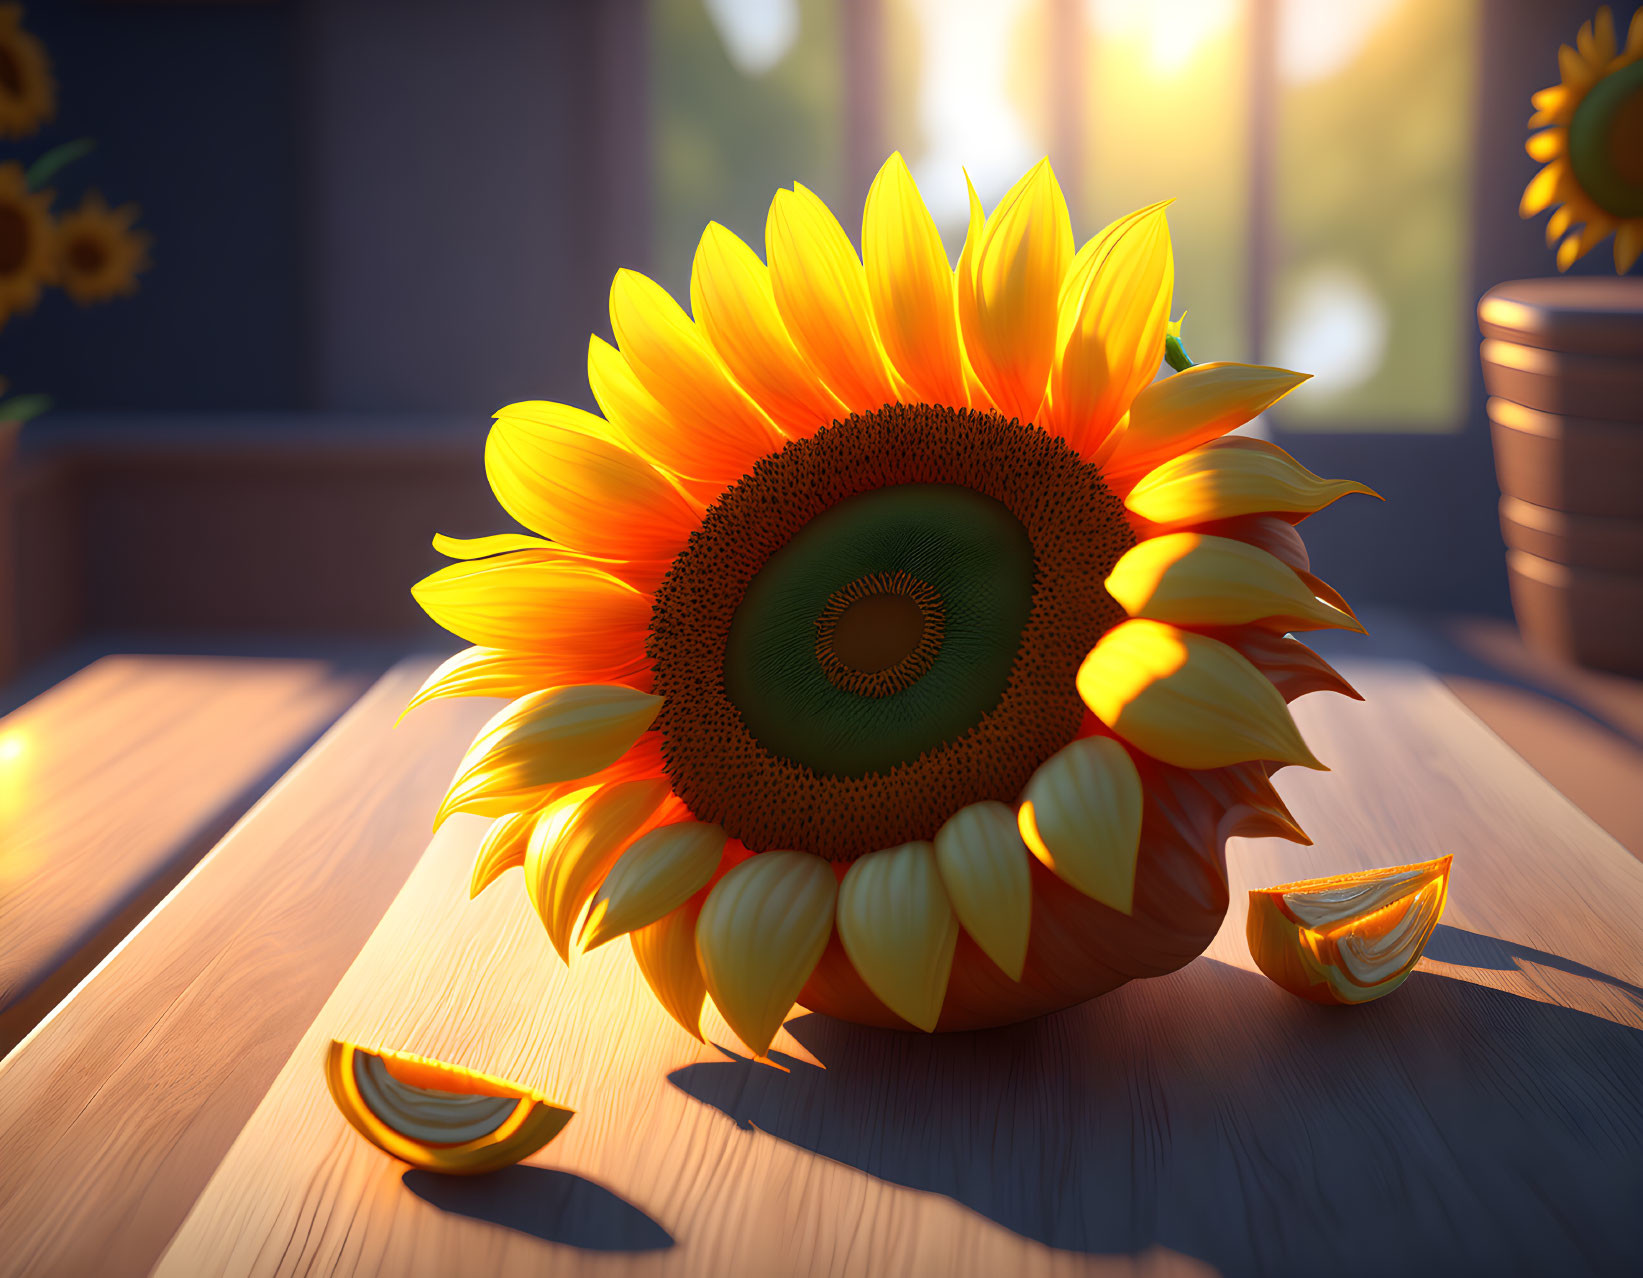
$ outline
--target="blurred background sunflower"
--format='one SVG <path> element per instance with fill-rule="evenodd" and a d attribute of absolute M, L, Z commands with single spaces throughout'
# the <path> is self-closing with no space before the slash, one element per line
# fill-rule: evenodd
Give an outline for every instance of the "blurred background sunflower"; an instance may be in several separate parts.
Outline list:
<path fill-rule="evenodd" d="M 0 137 L 26 137 L 54 116 L 56 104 L 55 84 L 44 48 L 38 39 L 21 27 L 22 5 L 0 3 Z"/>
<path fill-rule="evenodd" d="M 28 312 L 37 305 L 44 285 L 55 281 L 58 266 L 56 230 L 50 215 L 51 194 L 31 192 L 24 169 L 17 162 L 0 163 L 0 328 L 14 315 Z"/>
<path fill-rule="evenodd" d="M 1625 275 L 1643 251 L 1643 8 L 1633 13 L 1624 47 L 1618 47 L 1613 12 L 1606 6 L 1580 28 L 1575 47 L 1564 45 L 1559 50 L 1560 83 L 1534 94 L 1531 127 L 1541 129 L 1529 138 L 1525 148 L 1532 159 L 1546 163 L 1526 187 L 1519 208 L 1527 219 L 1557 204 L 1546 226 L 1547 246 L 1557 245 L 1557 265 L 1563 271 L 1613 233 L 1615 271 Z"/>
<path fill-rule="evenodd" d="M 76 302 L 85 305 L 135 293 L 138 274 L 148 266 L 147 251 L 152 238 L 146 233 L 132 229 L 139 211 L 134 203 L 111 210 L 98 190 L 88 191 L 79 208 L 62 216 L 57 225 L 57 254 L 61 286 Z"/>

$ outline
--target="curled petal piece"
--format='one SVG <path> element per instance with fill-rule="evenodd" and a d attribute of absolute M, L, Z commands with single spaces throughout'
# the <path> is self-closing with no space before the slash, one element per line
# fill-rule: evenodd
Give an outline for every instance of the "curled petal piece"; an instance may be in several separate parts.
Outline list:
<path fill-rule="evenodd" d="M 1379 496 L 1360 482 L 1321 479 L 1280 449 L 1233 446 L 1234 440 L 1221 440 L 1163 463 L 1141 479 L 1124 499 L 1128 510 L 1159 525 L 1196 524 L 1250 514 L 1277 512 L 1302 518 L 1353 492 Z M 1237 445 L 1261 443 L 1253 440 L 1236 440 Z"/>
<path fill-rule="evenodd" d="M 542 813 L 537 808 L 508 814 L 495 820 L 484 835 L 477 853 L 470 880 L 470 899 L 475 898 L 507 869 L 524 866 L 531 833 Z"/>
<path fill-rule="evenodd" d="M 1322 601 L 1294 570 L 1259 548 L 1240 541 L 1185 531 L 1144 540 L 1122 556 L 1105 582 L 1108 592 L 1133 616 L 1192 626 L 1224 626 L 1261 622 L 1284 630 L 1334 628 L 1364 631 L 1352 615 Z"/>
<path fill-rule="evenodd" d="M 650 596 L 608 572 L 574 562 L 535 558 L 535 551 L 522 551 L 453 564 L 441 568 L 412 587 L 412 595 L 429 616 L 448 631 L 479 646 L 555 654 L 592 670 L 608 665 L 614 654 L 627 653 L 632 661 L 643 654 L 652 603 Z"/>
<path fill-rule="evenodd" d="M 1104 477 L 1121 491 L 1163 462 L 1223 436 L 1250 421 L 1308 379 L 1309 375 L 1277 368 L 1233 363 L 1204 363 L 1155 381 L 1141 389 L 1129 407 L 1129 424 L 1103 468 Z"/>
<path fill-rule="evenodd" d="M 767 257 L 775 300 L 789 334 L 835 395 L 853 412 L 870 411 L 898 399 L 874 329 L 864 269 L 847 235 L 821 199 L 800 184 L 793 191 L 778 190 L 769 210 L 766 229 Z"/>
<path fill-rule="evenodd" d="M 1022 837 L 1035 856 L 1071 887 L 1123 914 L 1131 914 L 1142 816 L 1142 787 L 1137 769 L 1122 744 L 1108 737 L 1094 736 L 1077 739 L 1045 761 L 1027 782 L 1018 816 Z"/>
<path fill-rule="evenodd" d="M 474 560 L 516 551 L 540 551 L 552 553 L 555 549 L 554 544 L 543 539 L 525 534 L 505 533 L 478 538 L 464 539 L 435 534 L 432 540 L 433 548 L 439 553 L 456 560 Z"/>
<path fill-rule="evenodd" d="M 692 1036 L 701 1041 L 700 1019 L 707 991 L 697 957 L 696 930 L 702 901 L 692 899 L 656 921 L 629 934 L 631 948 L 640 971 L 663 1008 Z"/>
<path fill-rule="evenodd" d="M 619 685 L 569 685 L 538 690 L 511 703 L 485 724 L 461 763 L 436 819 L 436 826 L 454 811 L 498 816 L 527 804 L 549 786 L 591 775 L 616 762 L 646 730 L 661 708 L 661 698 Z"/>
<path fill-rule="evenodd" d="M 964 407 L 967 401 L 956 321 L 952 271 L 938 231 L 901 154 L 896 151 L 882 166 L 867 195 L 863 224 L 863 259 L 878 333 L 893 364 L 918 397 L 925 402 Z"/>
<path fill-rule="evenodd" d="M 585 554 L 618 559 L 649 560 L 673 558 L 699 523 L 698 515 L 679 488 L 645 459 L 577 426 L 578 417 L 603 425 L 600 420 L 563 405 L 524 405 L 502 409 L 488 436 L 485 457 L 486 473 L 498 500 L 512 517 L 532 530 Z"/>
<path fill-rule="evenodd" d="M 838 888 L 837 921 L 841 943 L 853 966 L 871 991 L 895 1014 L 924 1031 L 934 1031 L 946 993 L 959 926 L 938 870 L 934 846 L 927 842 L 915 842 L 867 854 L 853 862 Z"/>
<path fill-rule="evenodd" d="M 1285 990 L 1302 998 L 1325 1004 L 1359 1004 L 1383 997 L 1399 987 L 1411 975 L 1445 907 L 1452 857 L 1446 856 L 1430 861 L 1250 890 L 1246 930 L 1250 953 L 1263 973 Z"/>
<path fill-rule="evenodd" d="M 728 871 L 707 895 L 696 926 L 696 945 L 701 970 L 714 1002 L 730 1026 L 757 1057 L 764 1058 L 778 1029 L 826 948 L 832 930 L 838 885 L 830 865 L 820 857 L 804 852 L 778 851 L 754 855 Z"/>
<path fill-rule="evenodd" d="M 1361 701 L 1362 695 L 1325 660 L 1301 641 L 1267 630 L 1250 627 L 1238 627 L 1219 632 L 1215 636 L 1234 648 L 1260 670 L 1275 686 L 1286 702 L 1315 691 L 1331 691 Z"/>
<path fill-rule="evenodd" d="M 1166 218 L 1167 200 L 1117 221 L 1076 257 L 1061 296 L 1048 418 L 1051 429 L 1082 454 L 1100 459 L 1120 442 L 1110 436 L 1139 393 L 1151 382 L 1161 362 L 1174 280 L 1173 254 Z"/>
<path fill-rule="evenodd" d="M 963 807 L 943 824 L 934 838 L 937 866 L 958 920 L 982 950 L 1012 980 L 1020 980 L 1025 964 L 1031 921 L 1031 886 L 1026 849 L 1019 832 L 1015 814 L 1003 803 L 988 801 Z"/>
<path fill-rule="evenodd" d="M 621 854 L 595 895 L 583 932 L 583 948 L 588 951 L 619 936 L 651 924 L 679 906 L 708 884 L 720 863 L 728 836 L 718 825 L 687 821 L 658 827 L 639 837 Z"/>
<path fill-rule="evenodd" d="M 1015 184 L 989 215 L 974 254 L 961 259 L 957 299 L 964 346 L 976 374 L 1000 413 L 1029 423 L 1037 418 L 1056 351 L 1057 305 L 1063 280 L 1074 253 L 1068 206 L 1046 158 Z"/>
<path fill-rule="evenodd" d="M 1216 768 L 1259 758 L 1326 770 L 1308 749 L 1275 687 L 1245 658 L 1225 643 L 1153 620 L 1130 619 L 1105 633 L 1082 663 L 1076 679 L 1080 695 L 1093 714 L 1126 741 L 1155 758 L 1188 769 Z"/>
<path fill-rule="evenodd" d="M 691 284 L 691 308 L 714 348 L 744 389 L 761 405 L 788 435 L 799 439 L 847 413 L 797 349 L 777 309 L 768 268 L 738 236 L 715 221 L 705 229 L 695 256 Z"/>
<path fill-rule="evenodd" d="M 740 478 L 760 456 L 781 446 L 782 437 L 768 417 L 737 384 L 703 333 L 661 286 L 636 271 L 618 270 L 610 294 L 611 319 L 618 345 L 638 381 L 674 418 L 674 434 L 690 439 L 692 457 L 677 459 L 681 472 L 697 479 Z"/>
<path fill-rule="evenodd" d="M 436 668 L 401 712 L 401 718 L 422 704 L 438 698 L 461 697 L 492 697 L 512 700 L 548 686 L 583 681 L 594 674 L 579 663 L 566 661 L 563 656 L 545 653 L 539 654 L 476 646 L 459 651 Z M 648 692 L 648 660 L 637 659 L 598 673 L 601 681 L 619 682 Z M 601 654 L 602 661 L 610 654 Z"/>
<path fill-rule="evenodd" d="M 667 798 L 671 784 L 664 776 L 614 784 L 600 788 L 579 802 L 567 800 L 544 816 L 533 828 L 524 864 L 527 891 L 558 954 L 567 961 L 576 919 L 615 860 Z"/>

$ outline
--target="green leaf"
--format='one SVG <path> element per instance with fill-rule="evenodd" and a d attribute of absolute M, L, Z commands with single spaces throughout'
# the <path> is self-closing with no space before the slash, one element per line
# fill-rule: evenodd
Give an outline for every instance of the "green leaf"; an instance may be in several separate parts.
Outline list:
<path fill-rule="evenodd" d="M 0 422 L 16 422 L 27 421 L 49 410 L 53 405 L 53 399 L 48 395 L 35 393 L 15 396 L 0 402 Z"/>
<path fill-rule="evenodd" d="M 26 181 L 29 189 L 34 192 L 40 189 L 66 166 L 91 152 L 95 147 L 95 142 L 89 138 L 82 138 L 61 144 L 47 152 L 34 162 L 26 172 Z"/>
<path fill-rule="evenodd" d="M 1182 372 L 1194 365 L 1194 361 L 1187 355 L 1179 338 L 1172 334 L 1165 338 L 1165 360 L 1175 372 Z"/>

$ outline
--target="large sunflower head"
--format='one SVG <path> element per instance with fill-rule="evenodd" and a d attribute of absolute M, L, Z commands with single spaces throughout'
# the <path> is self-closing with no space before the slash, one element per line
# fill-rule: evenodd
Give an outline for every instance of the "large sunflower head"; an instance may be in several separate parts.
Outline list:
<path fill-rule="evenodd" d="M 1319 766 L 1295 729 L 1285 698 L 1344 682 L 1286 631 L 1358 625 L 1342 599 L 1312 575 L 1294 523 L 1361 485 L 1317 477 L 1275 446 L 1227 436 L 1304 379 L 1281 369 L 1212 362 L 1155 381 L 1165 349 L 1174 265 L 1163 205 L 1134 212 L 1076 249 L 1065 202 L 1047 161 L 1033 168 L 986 217 L 973 195 L 969 233 L 955 271 L 899 154 L 871 186 L 858 250 L 820 199 L 801 186 L 776 193 L 767 224 L 767 261 L 716 223 L 701 237 L 686 312 L 644 275 L 620 271 L 610 293 L 615 346 L 592 339 L 588 373 L 602 416 L 548 401 L 515 404 L 496 414 L 485 462 L 498 501 L 532 533 L 435 543 L 460 560 L 417 585 L 416 598 L 439 623 L 475 644 L 443 665 L 417 696 L 509 696 L 463 760 L 441 811 L 493 816 L 472 881 L 475 892 L 515 864 L 560 954 L 626 935 L 659 1000 L 694 1034 L 708 993 L 737 1034 L 762 1054 L 794 1002 L 871 1023 L 947 1028 L 1017 1020 L 1189 962 L 1212 938 L 1227 904 L 1222 844 L 1231 832 L 1300 834 L 1267 780 L 1273 766 Z"/>
<path fill-rule="evenodd" d="M 28 312 L 37 304 L 43 286 L 57 278 L 56 234 L 49 210 L 52 197 L 50 192 L 30 192 L 23 168 L 15 162 L 0 163 L 0 326 L 13 314 Z"/>
<path fill-rule="evenodd" d="M 40 41 L 21 27 L 23 11 L 19 3 L 0 4 L 0 137 L 25 137 L 55 115 L 56 92 L 48 58 Z"/>
<path fill-rule="evenodd" d="M 1559 47 L 1560 84 L 1535 93 L 1530 128 L 1540 129 L 1525 144 L 1530 157 L 1546 163 L 1524 190 L 1519 213 L 1528 218 L 1556 204 L 1546 228 L 1547 246 L 1556 244 L 1558 269 L 1562 272 L 1612 232 L 1616 272 L 1625 274 L 1643 251 L 1643 8 L 1633 13 L 1625 46 L 1618 48 L 1612 12 L 1606 5 L 1579 30 L 1576 46 Z"/>
<path fill-rule="evenodd" d="M 90 191 L 77 209 L 62 216 L 57 223 L 57 239 L 61 286 L 78 304 L 91 304 L 134 293 L 137 287 L 137 275 L 148 267 L 149 235 L 132 227 L 139 213 L 135 203 L 110 210 L 99 191 Z"/>

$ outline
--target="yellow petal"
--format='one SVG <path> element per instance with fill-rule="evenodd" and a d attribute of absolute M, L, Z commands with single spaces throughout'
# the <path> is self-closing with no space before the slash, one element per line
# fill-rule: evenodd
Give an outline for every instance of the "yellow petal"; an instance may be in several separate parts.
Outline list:
<path fill-rule="evenodd" d="M 1317 598 L 1295 571 L 1261 549 L 1237 540 L 1188 532 L 1161 535 L 1142 542 L 1121 557 L 1106 580 L 1106 589 L 1131 615 L 1188 626 L 1226 626 L 1260 622 L 1277 623 L 1283 630 L 1337 628 L 1364 631 L 1352 616 Z"/>
<path fill-rule="evenodd" d="M 617 344 L 639 382 L 664 406 L 700 460 L 680 471 L 695 478 L 716 480 L 745 474 L 757 458 L 780 447 L 784 439 L 769 418 L 736 383 L 700 330 L 662 287 L 637 271 L 618 270 L 611 287 L 610 311 Z"/>
<path fill-rule="evenodd" d="M 1534 93 L 1531 100 L 1536 109 L 1529 122 L 1529 127 L 1536 129 L 1551 126 L 1567 126 L 1572 120 L 1574 111 L 1584 93 L 1572 94 L 1560 84 Z"/>
<path fill-rule="evenodd" d="M 486 473 L 499 502 L 520 524 L 578 551 L 608 558 L 641 560 L 674 558 L 700 520 L 681 492 L 651 464 L 634 454 L 578 428 L 574 410 L 552 404 L 526 415 L 527 404 L 502 409 L 488 436 L 485 455 Z"/>
<path fill-rule="evenodd" d="M 961 315 L 965 306 L 974 306 L 975 268 L 982 238 L 985 232 L 985 216 L 981 202 L 966 171 L 969 211 L 967 235 L 955 271 L 955 309 Z M 995 407 L 975 371 L 973 363 L 965 346 L 961 323 L 960 328 L 961 359 L 965 380 L 966 391 L 970 405 L 978 409 L 991 409 Z"/>
<path fill-rule="evenodd" d="M 1126 915 L 1131 913 L 1141 825 L 1142 789 L 1139 774 L 1123 745 L 1109 737 L 1079 738 L 1050 757 L 1026 783 L 1018 816 L 1021 835 L 1034 855 L 1066 883 L 1095 900 Z"/>
<path fill-rule="evenodd" d="M 618 859 L 594 897 L 583 934 L 583 948 L 588 951 L 619 936 L 649 925 L 677 908 L 708 883 L 720 862 L 728 836 L 718 825 L 689 821 L 662 826 L 638 838 Z"/>
<path fill-rule="evenodd" d="M 448 565 L 412 586 L 413 597 L 435 622 L 468 642 L 487 647 L 562 654 L 567 661 L 585 660 L 592 670 L 614 663 L 630 665 L 642 656 L 652 605 L 651 597 L 609 573 L 573 563 L 538 559 L 531 550 Z"/>
<path fill-rule="evenodd" d="M 1561 81 L 1568 87 L 1583 91 L 1590 88 L 1598 77 L 1598 72 L 1588 65 L 1577 49 L 1567 45 L 1561 45 L 1558 56 Z"/>
<path fill-rule="evenodd" d="M 1305 515 L 1314 512 L 1351 493 L 1379 495 L 1355 481 L 1321 479 L 1279 449 L 1261 450 L 1217 446 L 1231 441 L 1218 441 L 1163 463 L 1139 481 L 1124 500 L 1129 511 L 1160 525 L 1201 523 L 1248 514 L 1276 512 Z"/>
<path fill-rule="evenodd" d="M 470 880 L 470 899 L 474 898 L 508 869 L 524 864 L 531 832 L 541 815 L 540 811 L 533 809 L 509 814 L 494 821 L 484 836 L 477 853 Z"/>
<path fill-rule="evenodd" d="M 838 888 L 837 919 L 840 940 L 855 969 L 872 992 L 894 1013 L 922 1030 L 934 1031 L 946 992 L 959 927 L 941 879 L 932 843 L 914 842 L 864 855 L 853 863 Z"/>
<path fill-rule="evenodd" d="M 523 534 L 506 533 L 471 539 L 452 538 L 443 534 L 435 534 L 432 540 L 433 548 L 439 553 L 453 559 L 472 560 L 521 550 L 553 552 L 554 544 L 544 539 Z"/>
<path fill-rule="evenodd" d="M 847 416 L 849 411 L 832 395 L 797 349 L 777 308 L 768 268 L 738 236 L 715 221 L 705 229 L 695 255 L 691 284 L 691 304 L 696 320 L 739 383 L 792 438 L 806 437 L 822 425 Z"/>
<path fill-rule="evenodd" d="M 1529 182 L 1520 201 L 1520 216 L 1525 218 L 1534 216 L 1559 199 L 1562 185 L 1570 172 L 1567 159 L 1559 158 L 1546 165 Z"/>
<path fill-rule="evenodd" d="M 1220 437 L 1255 418 L 1311 376 L 1277 368 L 1233 363 L 1204 363 L 1155 381 L 1141 390 L 1130 407 L 1128 426 L 1102 468 L 1109 485 L 1128 486 L 1159 464 Z"/>
<path fill-rule="evenodd" d="M 1548 247 L 1554 246 L 1572 224 L 1574 211 L 1570 205 L 1563 205 L 1553 210 L 1545 229 L 1546 243 Z"/>
<path fill-rule="evenodd" d="M 825 950 L 832 930 L 838 883 L 828 862 L 806 852 L 779 851 L 756 854 L 727 872 L 708 894 L 695 929 L 698 960 L 712 999 L 729 1025 L 757 1057 L 764 1057 L 775 1034 Z"/>
<path fill-rule="evenodd" d="M 1253 664 L 1225 643 L 1156 621 L 1131 618 L 1102 637 L 1083 662 L 1077 676 L 1078 692 L 1093 714 L 1132 745 L 1162 761 L 1190 769 L 1216 768 L 1259 758 L 1325 770 L 1306 747 L 1280 694 Z"/>
<path fill-rule="evenodd" d="M 1628 31 L 1628 37 L 1623 55 L 1630 61 L 1643 57 L 1643 8 L 1638 8 L 1633 14 Z"/>
<path fill-rule="evenodd" d="M 956 322 L 952 272 L 938 230 L 899 151 L 883 164 L 867 195 L 863 225 L 863 256 L 877 330 L 892 363 L 917 396 L 925 402 L 963 407 L 967 402 Z"/>
<path fill-rule="evenodd" d="M 692 438 L 658 400 L 640 382 L 623 354 L 595 334 L 589 340 L 588 377 L 590 388 L 609 424 L 617 430 L 629 448 L 672 477 L 692 500 L 705 507 L 722 488 L 741 476 L 726 468 L 723 474 L 707 479 L 695 479 L 687 472 L 708 469 L 704 454 L 694 448 Z"/>
<path fill-rule="evenodd" d="M 1558 270 L 1564 271 L 1593 248 L 1617 226 L 1615 220 L 1603 214 L 1595 214 L 1580 230 L 1577 235 L 1572 235 L 1559 246 L 1557 258 Z"/>
<path fill-rule="evenodd" d="M 659 1003 L 692 1036 L 701 1041 L 700 1019 L 706 996 L 706 987 L 697 958 L 696 931 L 701 902 L 691 900 L 652 924 L 630 933 L 630 943 L 637 965 Z"/>
<path fill-rule="evenodd" d="M 1615 233 L 1614 252 L 1615 267 L 1618 274 L 1626 274 L 1643 252 L 1643 219 L 1634 218 L 1621 222 Z M 1639 9 L 1639 14 L 1643 16 L 1643 9 Z M 1640 26 L 1634 21 L 1634 27 Z"/>
<path fill-rule="evenodd" d="M 1055 352 L 1058 301 L 1063 278 L 1074 253 L 1067 204 L 1046 158 L 1015 184 L 988 217 L 970 269 L 971 278 L 959 277 L 958 306 L 964 345 L 976 374 L 1001 413 L 1028 422 L 1035 421 L 1046 390 Z"/>
<path fill-rule="evenodd" d="M 583 680 L 566 677 L 573 665 L 557 654 L 539 654 L 475 646 L 459 651 L 436 668 L 401 712 L 401 719 L 419 706 L 433 699 L 453 697 L 493 697 L 511 700 L 549 686 Z M 632 663 L 629 673 L 623 677 L 607 676 L 598 681 L 624 683 L 648 692 L 648 661 Z"/>
<path fill-rule="evenodd" d="M 532 796 L 552 785 L 590 775 L 618 760 L 649 726 L 660 709 L 663 699 L 620 685 L 571 685 L 544 689 L 517 699 L 486 723 L 464 757 L 436 817 L 436 826 L 454 811 L 497 816 L 529 804 Z"/>
<path fill-rule="evenodd" d="M 768 264 L 775 300 L 785 325 L 801 352 L 849 411 L 870 411 L 898 399 L 873 326 L 864 269 L 847 235 L 821 199 L 799 184 L 793 191 L 778 190 L 770 208 L 766 226 Z"/>
<path fill-rule="evenodd" d="M 1028 948 L 1031 914 L 1031 885 L 1026 850 L 1018 830 L 1015 814 L 1003 803 L 988 801 L 961 808 L 935 833 L 936 862 L 948 896 L 960 922 L 984 953 L 1014 981 L 1021 978 Z"/>
<path fill-rule="evenodd" d="M 1524 144 L 1528 155 L 1537 162 L 1546 163 L 1567 153 L 1567 128 L 1552 128 L 1531 135 Z"/>
<path fill-rule="evenodd" d="M 1158 204 L 1120 221 L 1093 242 L 1099 246 L 1070 272 L 1059 306 L 1058 336 L 1047 419 L 1050 428 L 1084 456 L 1097 457 L 1136 396 L 1155 376 L 1162 361 L 1174 279 L 1174 263 L 1164 204 Z"/>
<path fill-rule="evenodd" d="M 1612 13 L 1607 5 L 1598 10 L 1595 22 L 1584 23 L 1577 34 L 1578 51 L 1595 73 L 1601 74 L 1615 54 L 1615 34 Z"/>
<path fill-rule="evenodd" d="M 531 834 L 524 864 L 527 891 L 556 950 L 567 962 L 576 919 L 618 856 L 670 794 L 670 781 L 665 776 L 603 786 L 582 802 L 571 806 L 563 820 L 539 819 Z"/>

